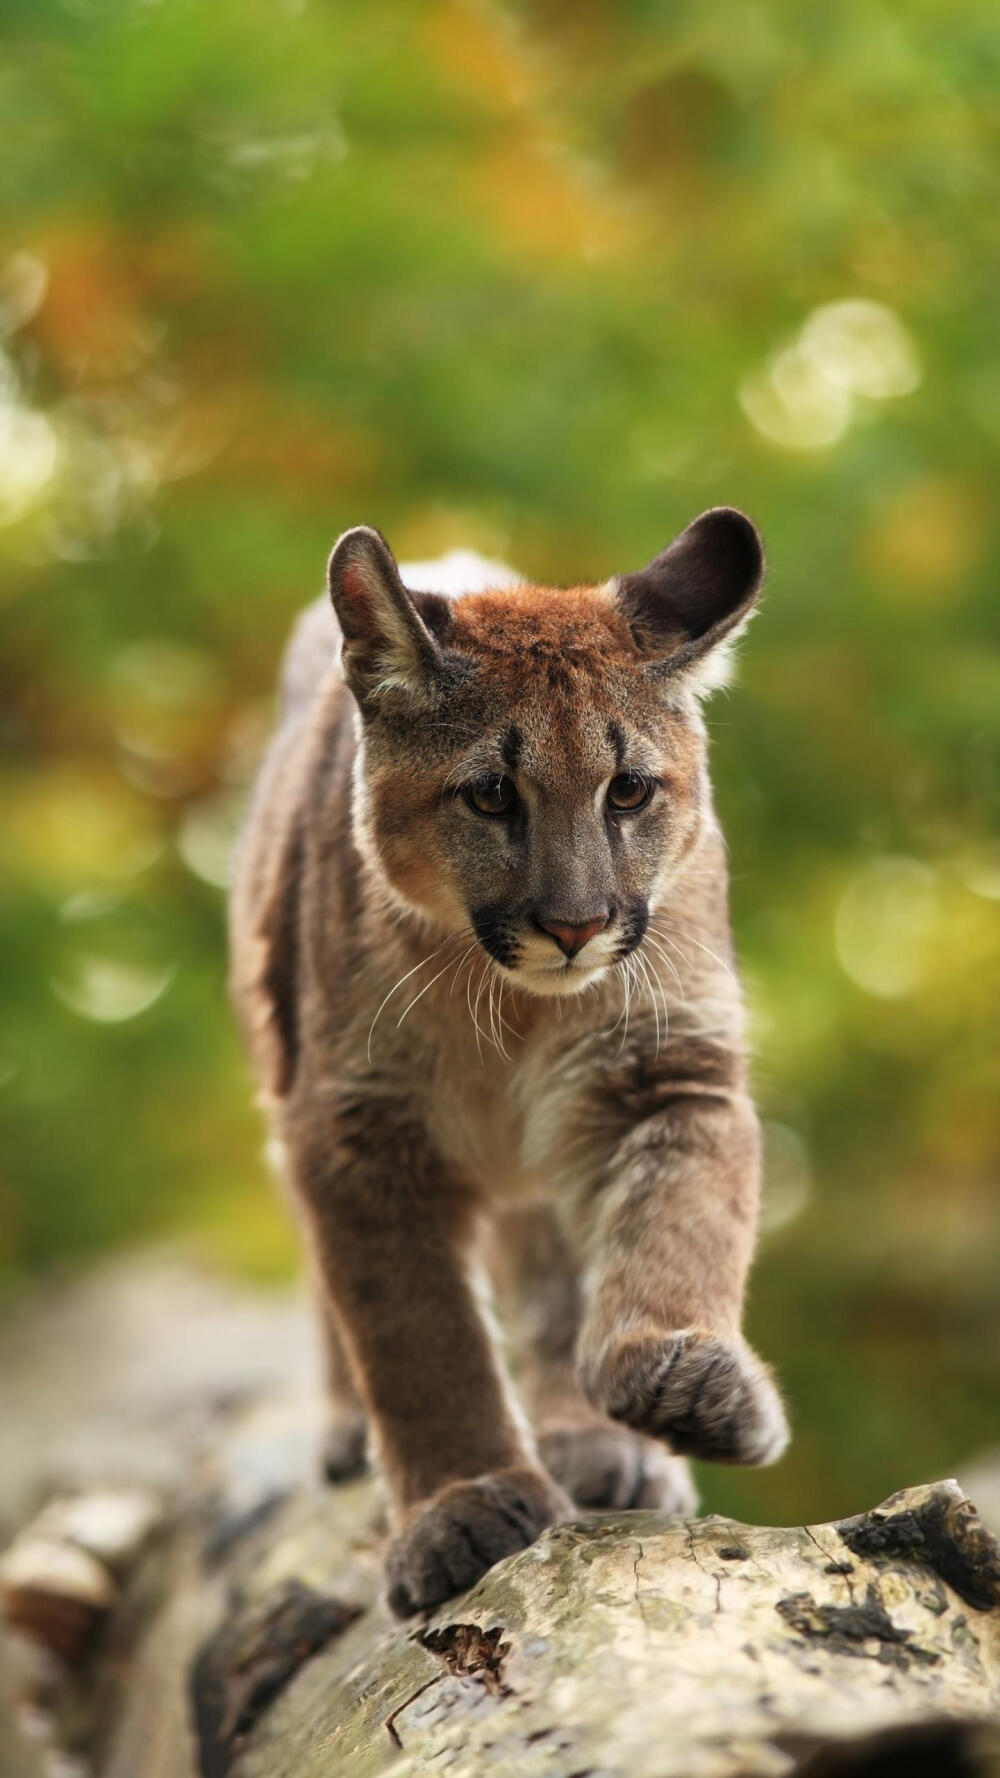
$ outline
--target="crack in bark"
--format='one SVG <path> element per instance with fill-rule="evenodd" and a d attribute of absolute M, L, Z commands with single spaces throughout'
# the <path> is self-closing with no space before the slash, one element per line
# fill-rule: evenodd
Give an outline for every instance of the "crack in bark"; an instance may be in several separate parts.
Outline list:
<path fill-rule="evenodd" d="M 383 1724 L 395 1745 L 401 1749 L 404 1745 L 395 1726 L 397 1719 L 424 1693 L 448 1677 L 477 1680 L 492 1696 L 499 1698 L 511 1696 L 511 1689 L 503 1679 L 503 1663 L 511 1644 L 503 1639 L 503 1630 L 499 1625 L 485 1631 L 472 1623 L 452 1623 L 441 1628 L 416 1630 L 411 1639 L 433 1656 L 443 1669 L 427 1680 L 390 1713 Z"/>
<path fill-rule="evenodd" d="M 695 1526 L 693 1522 L 687 1522 L 686 1526 L 688 1550 L 691 1559 L 703 1574 L 714 1582 L 715 1588 L 715 1612 L 717 1616 L 721 1611 L 721 1583 L 722 1575 L 706 1568 L 700 1558 L 695 1547 Z"/>
<path fill-rule="evenodd" d="M 648 1621 L 641 1594 L 639 1575 L 639 1563 L 645 1559 L 643 1544 L 638 1542 L 638 1553 L 633 1563 L 634 1589 L 635 1602 L 644 1626 L 648 1629 Z"/>
<path fill-rule="evenodd" d="M 809 1526 L 803 1525 L 801 1528 L 815 1547 L 824 1558 L 824 1573 L 839 1575 L 845 1579 L 850 1602 L 852 1606 L 856 1603 L 852 1579 L 853 1566 L 833 1556 L 825 1549 Z"/>
<path fill-rule="evenodd" d="M 384 1721 L 384 1726 L 395 1746 L 402 1751 L 404 1744 L 395 1726 L 396 1721 L 403 1712 L 415 1701 L 432 1687 L 440 1683 L 445 1677 L 445 1673 L 437 1673 L 426 1681 L 406 1698 Z"/>

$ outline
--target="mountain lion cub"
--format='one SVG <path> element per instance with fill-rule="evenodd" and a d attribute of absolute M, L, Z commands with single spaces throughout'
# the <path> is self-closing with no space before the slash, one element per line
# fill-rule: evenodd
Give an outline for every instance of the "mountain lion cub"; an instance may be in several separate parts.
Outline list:
<path fill-rule="evenodd" d="M 328 1356 L 330 1476 L 362 1466 L 368 1425 L 392 1496 L 389 1601 L 400 1615 L 435 1606 L 578 1506 L 695 1508 L 684 1455 L 752 1465 L 775 1460 L 788 1438 L 782 1406 L 769 1372 L 740 1335 L 741 1306 L 758 1213 L 759 1140 L 743 1049 L 741 1005 L 730 945 L 724 846 L 712 807 L 698 697 L 720 678 L 720 655 L 756 600 L 764 563 L 757 531 L 737 510 L 707 511 L 644 569 L 597 586 L 539 589 L 471 556 L 416 570 L 401 572 L 379 532 L 353 528 L 332 551 L 327 602 L 302 616 L 287 655 L 280 722 L 257 785 L 232 896 L 233 987 L 249 1045 L 310 1243 Z M 520 1402 L 497 1347 L 482 1279 L 519 1304 L 512 1322 Z"/>

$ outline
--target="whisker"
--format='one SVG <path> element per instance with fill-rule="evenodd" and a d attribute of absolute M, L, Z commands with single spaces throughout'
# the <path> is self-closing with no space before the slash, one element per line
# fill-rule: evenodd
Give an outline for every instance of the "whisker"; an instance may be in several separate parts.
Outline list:
<path fill-rule="evenodd" d="M 500 975 L 497 1006 L 498 1018 L 502 1029 L 506 1030 L 510 1036 L 520 1040 L 523 1034 L 513 1028 L 503 1014 L 502 1006 L 504 992 L 511 985 L 504 977 Z"/>
<path fill-rule="evenodd" d="M 660 1050 L 661 1038 L 659 1009 L 656 994 L 656 986 L 653 978 L 651 966 L 645 958 L 637 954 L 636 961 L 648 988 L 654 1014 L 656 1037 L 655 1057 L 658 1058 Z"/>
<path fill-rule="evenodd" d="M 721 958 L 712 950 L 689 931 L 685 929 L 683 937 L 688 940 L 706 955 L 728 976 L 732 977 L 734 973 L 732 964 Z M 656 931 L 658 936 L 668 942 L 670 936 L 657 927 Z M 683 958 L 683 954 L 678 952 L 682 959 L 690 965 L 690 959 Z M 673 935 L 676 941 L 677 934 Z"/>
<path fill-rule="evenodd" d="M 651 949 L 659 955 L 670 970 L 680 991 L 682 1000 L 684 999 L 684 983 L 674 963 L 662 945 L 647 931 L 643 942 L 648 943 Z"/>
<path fill-rule="evenodd" d="M 494 1041 L 499 1052 L 504 1059 L 509 1061 L 510 1057 L 503 1043 L 503 1026 L 501 1008 L 503 981 L 498 972 L 494 970 L 490 988 L 490 1012 L 491 1028 L 494 1032 Z M 493 989 L 495 985 L 497 990 L 496 1009 L 494 1013 Z"/>
<path fill-rule="evenodd" d="M 487 1015 L 489 1022 L 491 1042 L 496 1046 L 496 1030 L 494 1006 L 495 971 L 491 969 L 487 983 Z"/>
<path fill-rule="evenodd" d="M 631 958 L 627 956 L 620 960 L 620 965 L 623 990 L 623 1006 L 618 1018 L 607 1034 L 612 1037 L 624 1018 L 624 1026 L 616 1054 L 620 1054 L 627 1038 L 628 1032 L 633 975 Z"/>
<path fill-rule="evenodd" d="M 478 1024 L 476 1020 L 471 997 L 474 963 L 468 970 L 466 986 L 466 1000 L 469 1014 L 477 1034 L 477 1045 L 480 1061 L 482 1061 L 482 1055 Z"/>
<path fill-rule="evenodd" d="M 367 1056 L 370 1063 L 372 1038 L 377 1021 L 388 1002 L 400 987 L 422 968 L 436 957 L 440 952 L 456 935 L 450 933 L 425 957 L 397 980 L 382 1001 L 377 1009 L 369 1029 L 367 1044 Z"/>
<path fill-rule="evenodd" d="M 446 963 L 425 985 L 408 1004 L 397 1021 L 396 1029 L 398 1030 L 407 1015 L 434 983 L 444 975 L 452 965 Z"/>
<path fill-rule="evenodd" d="M 654 1014 L 656 1041 L 655 1058 L 659 1056 L 661 1044 L 660 1012 L 657 1000 L 657 989 L 659 989 L 663 1005 L 665 1028 L 669 1023 L 667 1005 L 659 979 L 645 958 L 637 951 L 632 954 L 635 962 L 642 974 L 645 983 L 648 988 Z"/>
<path fill-rule="evenodd" d="M 492 968 L 492 959 L 487 955 L 484 961 L 484 967 L 479 979 L 475 1002 L 475 1014 L 478 1014 L 478 1009 L 485 986 L 489 979 Z"/>
<path fill-rule="evenodd" d="M 449 993 L 449 1001 L 453 996 L 455 987 L 461 970 L 466 960 L 478 947 L 479 941 L 474 938 L 472 942 L 454 965 L 451 987 Z"/>
<path fill-rule="evenodd" d="M 477 1051 L 481 1065 L 484 1060 L 482 1050 L 482 1038 L 486 1035 L 480 1026 L 477 1015 L 478 1007 L 487 973 L 491 966 L 491 960 L 487 955 L 484 960 L 483 968 L 479 978 L 474 1006 L 471 999 L 471 972 L 470 970 L 468 1001 L 470 1013 L 476 1032 Z"/>
<path fill-rule="evenodd" d="M 622 1022 L 627 1010 L 628 998 L 627 976 L 626 971 L 627 959 L 620 959 L 615 967 L 621 974 L 620 978 L 623 991 L 622 1007 L 616 1020 L 607 1030 L 605 1036 L 613 1036 Z"/>

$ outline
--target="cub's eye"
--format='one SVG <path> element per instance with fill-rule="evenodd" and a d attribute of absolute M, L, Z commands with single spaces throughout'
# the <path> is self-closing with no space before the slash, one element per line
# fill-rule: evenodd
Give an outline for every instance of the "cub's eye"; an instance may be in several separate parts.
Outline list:
<path fill-rule="evenodd" d="M 493 817 L 506 816 L 512 812 L 517 802 L 517 791 L 511 778 L 503 775 L 492 775 L 481 778 L 464 787 L 463 794 L 470 807 L 478 814 Z"/>
<path fill-rule="evenodd" d="M 651 782 L 639 773 L 632 771 L 626 771 L 614 777 L 608 787 L 607 798 L 609 806 L 612 810 L 624 812 L 633 812 L 641 808 L 649 801 L 653 788 Z"/>

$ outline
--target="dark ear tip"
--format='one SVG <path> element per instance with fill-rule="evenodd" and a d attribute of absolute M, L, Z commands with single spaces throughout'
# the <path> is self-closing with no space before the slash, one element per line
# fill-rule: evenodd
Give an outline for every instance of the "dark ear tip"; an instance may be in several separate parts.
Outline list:
<path fill-rule="evenodd" d="M 719 537 L 728 537 L 734 541 L 741 540 L 761 553 L 763 548 L 759 532 L 750 517 L 740 509 L 728 505 L 707 509 L 693 524 Z"/>
<path fill-rule="evenodd" d="M 738 508 L 720 506 L 706 510 L 689 528 L 689 532 L 697 532 L 702 543 L 712 549 L 719 565 L 725 571 L 751 583 L 757 583 L 763 572 L 765 559 L 762 539 L 752 520 Z"/>

